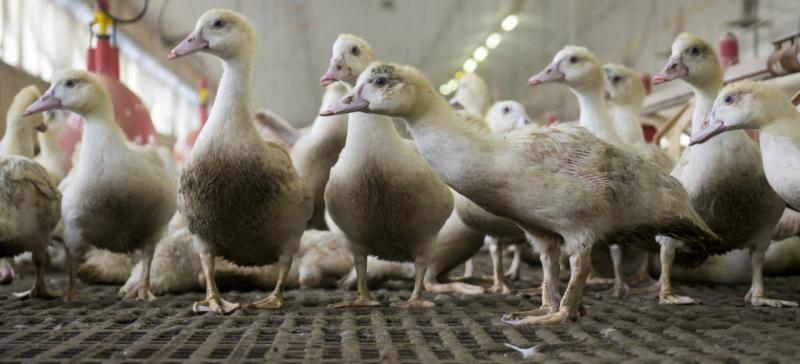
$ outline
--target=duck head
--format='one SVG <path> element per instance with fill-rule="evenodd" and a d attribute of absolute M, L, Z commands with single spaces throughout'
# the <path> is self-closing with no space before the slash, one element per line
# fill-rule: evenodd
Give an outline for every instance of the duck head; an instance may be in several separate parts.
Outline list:
<path fill-rule="evenodd" d="M 682 79 L 691 84 L 696 85 L 717 78 L 721 77 L 721 69 L 719 63 L 719 59 L 713 47 L 702 39 L 690 33 L 683 33 L 678 35 L 672 45 L 672 53 L 667 63 L 663 69 L 653 77 L 653 84 L 659 84 L 677 79 Z"/>
<path fill-rule="evenodd" d="M 355 84 L 359 76 L 369 65 L 373 60 L 372 50 L 368 43 L 363 39 L 351 34 L 341 34 L 333 44 L 332 57 L 327 70 L 320 79 L 321 86 L 326 86 L 336 81 L 342 81 L 352 85 Z"/>
<path fill-rule="evenodd" d="M 521 128 L 533 123 L 531 119 L 528 115 L 523 105 L 518 102 L 511 100 L 495 102 L 488 110 L 486 119 L 489 127 L 492 131 L 497 133 L 502 132 L 507 132 L 516 129 Z"/>
<path fill-rule="evenodd" d="M 193 31 L 183 41 L 170 51 L 167 59 L 171 60 L 197 52 L 204 52 L 213 54 L 225 60 L 235 59 L 245 56 L 252 56 L 255 52 L 254 46 L 255 42 L 255 34 L 253 28 L 242 15 L 232 11 L 219 9 L 213 9 L 207 11 L 200 16 Z"/>
<path fill-rule="evenodd" d="M 528 79 L 528 85 L 533 86 L 553 82 L 562 83 L 577 91 L 602 89 L 603 81 L 602 67 L 596 57 L 586 48 L 577 46 L 566 46 L 555 55 L 552 62 L 543 70 L 537 74 Z"/>
<path fill-rule="evenodd" d="M 25 114 L 28 115 L 53 110 L 67 110 L 85 116 L 105 107 L 110 111 L 111 105 L 110 97 L 99 79 L 86 71 L 76 70 L 66 70 L 58 72 L 54 77 L 48 91 L 27 108 Z"/>
<path fill-rule="evenodd" d="M 616 106 L 641 106 L 644 100 L 646 93 L 645 88 L 637 72 L 630 68 L 617 64 L 610 63 L 603 66 L 605 93 L 606 99 Z"/>

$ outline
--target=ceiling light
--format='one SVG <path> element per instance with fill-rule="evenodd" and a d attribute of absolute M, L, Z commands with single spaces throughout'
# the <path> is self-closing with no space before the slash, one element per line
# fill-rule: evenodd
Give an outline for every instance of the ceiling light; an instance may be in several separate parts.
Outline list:
<path fill-rule="evenodd" d="M 474 51 L 473 56 L 473 60 L 474 58 L 477 62 L 481 62 L 487 58 L 489 52 L 487 48 L 486 47 L 480 46 Z"/>
<path fill-rule="evenodd" d="M 685 134 L 681 134 L 679 138 L 679 144 L 683 147 L 687 147 L 689 144 L 691 139 L 689 135 Z"/>
<path fill-rule="evenodd" d="M 502 39 L 500 34 L 496 33 L 492 33 L 486 40 L 486 45 L 489 49 L 493 49 L 497 47 L 500 43 Z"/>
<path fill-rule="evenodd" d="M 447 84 L 442 84 L 439 88 L 439 92 L 444 95 L 448 95 L 452 92 L 450 88 L 449 88 Z"/>
<path fill-rule="evenodd" d="M 455 79 L 450 79 L 446 84 L 449 89 L 451 90 L 455 90 L 458 88 L 459 84 Z"/>
<path fill-rule="evenodd" d="M 463 69 L 466 73 L 470 73 L 474 72 L 477 67 L 477 63 L 474 59 L 470 58 L 471 59 L 466 60 L 463 65 Z"/>
<path fill-rule="evenodd" d="M 513 14 L 509 15 L 502 21 L 501 26 L 504 31 L 510 31 L 517 27 L 519 20 L 517 16 L 517 15 Z"/>

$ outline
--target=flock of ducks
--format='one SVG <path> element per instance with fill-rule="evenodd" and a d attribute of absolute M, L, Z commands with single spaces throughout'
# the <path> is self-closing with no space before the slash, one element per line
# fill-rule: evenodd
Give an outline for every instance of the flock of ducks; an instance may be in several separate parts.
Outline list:
<path fill-rule="evenodd" d="M 177 177 L 154 148 L 130 144 L 115 122 L 111 100 L 101 83 L 89 73 L 71 70 L 57 73 L 43 96 L 33 86 L 19 92 L 8 114 L 8 128 L 0 144 L 0 256 L 11 257 L 30 251 L 36 274 L 33 287 L 19 297 L 51 298 L 44 276 L 50 241 L 64 243 L 69 281 L 65 299 L 80 299 L 76 278 L 120 283 L 123 299 L 152 300 L 155 295 L 206 288 L 206 298 L 192 306 L 194 312 L 230 313 L 241 306 L 222 297 L 221 290 L 239 287 L 273 289 L 270 295 L 248 305 L 252 308 L 282 308 L 285 287 L 356 287 L 355 298 L 328 307 L 381 306 L 369 293 L 370 287 L 395 278 L 414 282 L 410 298 L 396 307 L 432 307 L 423 291 L 475 294 L 511 292 L 509 280 L 518 278 L 521 252 L 528 242 L 540 256 L 543 272 L 541 308 L 504 315 L 502 321 L 512 325 L 553 324 L 584 316 L 583 290 L 593 271 L 592 252 L 609 251 L 615 280 L 610 295 L 621 299 L 634 292 L 658 292 L 661 304 L 691 304 L 697 299 L 675 294 L 671 286 L 673 267 L 698 267 L 710 256 L 748 248 L 753 282 L 745 300 L 756 306 L 797 306 L 794 302 L 769 298 L 763 283 L 764 258 L 778 220 L 800 207 L 800 187 L 791 173 L 800 165 L 800 115 L 782 93 L 762 83 L 742 82 L 724 87 L 718 57 L 708 43 L 686 32 L 675 40 L 668 64 L 654 79 L 655 84 L 679 79 L 693 86 L 696 101 L 692 121 L 692 144 L 677 163 L 644 139 L 639 118 L 645 92 L 636 72 L 618 64 L 603 65 L 584 47 L 567 46 L 556 54 L 549 66 L 528 80 L 529 85 L 560 84 L 574 92 L 581 109 L 579 121 L 544 126 L 531 121 L 521 104 L 511 100 L 492 102 L 486 84 L 476 75 L 464 75 L 457 95 L 448 103 L 419 71 L 407 66 L 377 61 L 366 40 L 344 33 L 334 42 L 329 67 L 319 82 L 326 87 L 318 117 L 309 129 L 298 131 L 269 111 L 252 112 L 250 84 L 256 59 L 256 34 L 243 16 L 223 9 L 204 12 L 187 38 L 169 53 L 169 60 L 202 51 L 219 57 L 225 67 L 211 114 Z M 39 134 L 40 156 L 34 159 L 34 130 L 63 127 L 63 109 L 81 115 L 85 121 L 80 157 L 68 174 L 52 134 Z M 454 268 L 468 261 L 487 242 L 494 266 L 491 288 L 448 276 Z M 629 281 L 648 281 L 649 253 L 659 254 L 660 280 L 632 290 Z M 565 290 L 559 289 L 562 257 L 569 262 L 570 279 Z M 515 247 L 511 270 L 503 271 L 504 246 Z M 741 129 L 762 129 L 760 147 Z M 404 138 L 396 123 L 404 123 L 412 139 Z M 118 253 L 139 252 L 138 262 Z M 0 265 L 0 278 L 13 274 Z"/>

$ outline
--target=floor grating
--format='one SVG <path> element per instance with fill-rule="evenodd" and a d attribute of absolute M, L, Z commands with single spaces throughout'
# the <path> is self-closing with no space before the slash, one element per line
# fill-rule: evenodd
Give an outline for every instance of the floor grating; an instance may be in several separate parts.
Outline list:
<path fill-rule="evenodd" d="M 553 362 L 654 362 L 658 361 L 735 363 L 742 362 L 797 362 L 800 357 L 800 309 L 753 308 L 745 305 L 742 299 L 748 285 L 675 285 L 678 292 L 704 300 L 700 306 L 658 306 L 653 299 L 634 298 L 627 301 L 597 300 L 590 289 L 585 300 L 589 314 L 578 322 L 549 327 L 513 328 L 499 321 L 502 313 L 535 308 L 540 302 L 538 298 L 492 295 L 477 297 L 439 294 L 427 296 L 438 304 L 432 309 L 367 308 L 328 310 L 324 307 L 354 293 L 328 290 L 288 291 L 286 306 L 279 311 L 243 310 L 226 317 L 211 314 L 193 315 L 189 310 L 191 303 L 202 298 L 200 293 L 160 297 L 153 303 L 118 302 L 114 286 L 84 286 L 79 290 L 86 298 L 81 302 L 43 301 L 18 301 L 8 298 L 9 293 L 20 290 L 31 281 L 29 276 L 12 285 L 0 287 L 0 362 L 95 363 L 117 362 L 122 363 L 232 362 L 249 363 L 276 362 L 289 363 L 498 363 L 519 362 L 521 355 L 503 344 L 510 343 L 521 348 L 537 347 L 537 354 L 527 360 Z M 772 296 L 800 301 L 800 276 L 767 278 L 767 286 Z M 386 305 L 408 298 L 410 290 L 374 290 L 375 297 Z M 245 303 L 264 296 L 265 292 L 228 292 L 226 298 Z M 539 273 L 527 266 L 523 281 L 515 285 L 525 289 L 538 284 Z M 53 278 L 54 287 L 62 287 L 64 277 Z M 487 272 L 486 257 L 481 257 L 480 269 Z"/>

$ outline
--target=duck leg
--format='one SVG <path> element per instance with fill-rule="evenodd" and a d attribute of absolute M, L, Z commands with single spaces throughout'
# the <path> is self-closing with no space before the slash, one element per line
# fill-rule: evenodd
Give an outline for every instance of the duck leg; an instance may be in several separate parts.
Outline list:
<path fill-rule="evenodd" d="M 503 321 L 514 326 L 559 324 L 568 319 L 576 320 L 581 315 L 585 314 L 582 304 L 582 300 L 583 290 L 590 271 L 591 248 L 586 251 L 571 255 L 570 260 L 571 274 L 569 283 L 558 310 L 541 316 L 530 316 L 513 319 L 509 319 L 503 318 Z"/>
<path fill-rule="evenodd" d="M 560 267 L 560 248 L 555 244 L 541 244 L 540 242 L 541 247 L 537 247 L 539 252 L 543 270 L 543 280 L 541 286 L 542 302 L 540 308 L 526 311 L 522 311 L 510 313 L 503 316 L 502 321 L 507 322 L 521 320 L 528 317 L 542 316 L 558 312 L 560 304 L 558 294 Z"/>
<path fill-rule="evenodd" d="M 669 242 L 664 242 L 661 246 L 660 258 L 661 262 L 661 274 L 659 280 L 660 287 L 659 298 L 659 304 L 673 304 L 682 305 L 699 303 L 699 301 L 687 296 L 681 296 L 673 294 L 671 283 L 671 270 L 675 255 L 675 246 Z"/>
<path fill-rule="evenodd" d="M 514 244 L 510 246 L 512 253 L 512 259 L 510 265 L 508 269 L 505 273 L 505 276 L 512 281 L 516 281 L 520 278 L 521 262 L 521 253 L 520 248 L 518 244 Z"/>
<path fill-rule="evenodd" d="M 767 306 L 779 308 L 782 307 L 798 307 L 798 302 L 766 298 L 765 288 L 763 280 L 763 267 L 766 248 L 756 247 L 755 248 L 751 248 L 750 253 L 752 272 L 752 280 L 751 287 L 745 297 L 745 302 L 749 302 L 754 306 Z"/>
<path fill-rule="evenodd" d="M 123 300 L 137 300 L 152 301 L 156 299 L 150 289 L 150 276 L 151 268 L 155 247 L 155 242 L 144 245 L 146 246 L 141 249 L 141 260 L 142 268 L 140 278 L 137 284 L 131 289 L 124 293 Z"/>
<path fill-rule="evenodd" d="M 613 268 L 614 278 L 613 287 L 609 290 L 598 293 L 598 296 L 603 297 L 610 297 L 619 299 L 622 298 L 627 298 L 630 291 L 630 288 L 626 281 L 623 270 L 622 257 L 623 252 L 621 247 L 617 244 L 612 244 L 609 248 Z"/>
<path fill-rule="evenodd" d="M 65 257 L 68 274 L 68 286 L 64 296 L 64 301 L 75 301 L 77 298 L 77 267 L 79 263 L 80 257 L 77 249 L 73 249 L 67 244 L 65 244 Z"/>
<path fill-rule="evenodd" d="M 327 308 L 332 309 L 351 307 L 376 307 L 381 305 L 379 301 L 374 300 L 369 293 L 367 283 L 367 276 L 366 272 L 367 268 L 367 254 L 354 254 L 354 264 L 356 269 L 357 281 L 357 298 L 353 301 L 345 301 L 334 304 L 330 304 Z"/>
<path fill-rule="evenodd" d="M 45 270 L 47 250 L 47 242 L 45 241 L 40 248 L 36 249 L 32 252 L 32 255 L 35 267 L 35 277 L 33 285 L 31 289 L 27 291 L 13 294 L 16 298 L 21 299 L 37 298 L 50 299 L 57 297 L 57 295 L 50 292 L 46 287 Z"/>
<path fill-rule="evenodd" d="M 462 278 L 460 279 L 464 279 L 473 278 L 476 276 L 476 271 L 473 259 L 475 258 L 471 258 L 464 262 L 464 274 Z"/>
<path fill-rule="evenodd" d="M 289 272 L 291 268 L 293 256 L 291 255 L 282 255 L 279 260 L 279 274 L 277 282 L 273 291 L 269 296 L 264 298 L 249 305 L 250 308 L 271 309 L 281 308 L 283 304 L 284 292 L 285 286 L 288 278 Z"/>
<path fill-rule="evenodd" d="M 496 237 L 487 237 L 489 245 L 490 254 L 493 266 L 493 285 L 486 290 L 492 293 L 496 293 L 507 294 L 511 292 L 511 288 L 505 278 L 503 270 L 503 257 L 504 243 Z"/>
<path fill-rule="evenodd" d="M 425 300 L 423 295 L 425 288 L 425 277 L 428 265 L 428 260 L 427 256 L 419 256 L 415 261 L 415 284 L 411 295 L 408 301 L 404 303 L 396 304 L 391 305 L 394 307 L 408 308 L 415 307 L 435 307 L 435 303 L 430 301 Z"/>
<path fill-rule="evenodd" d="M 206 299 L 202 301 L 193 303 L 192 311 L 196 313 L 209 312 L 214 312 L 220 314 L 228 314 L 239 308 L 240 304 L 227 301 L 222 298 L 216 284 L 214 273 L 215 258 L 206 243 L 195 236 L 193 246 L 200 256 L 202 268 L 204 273 L 207 293 Z"/>

